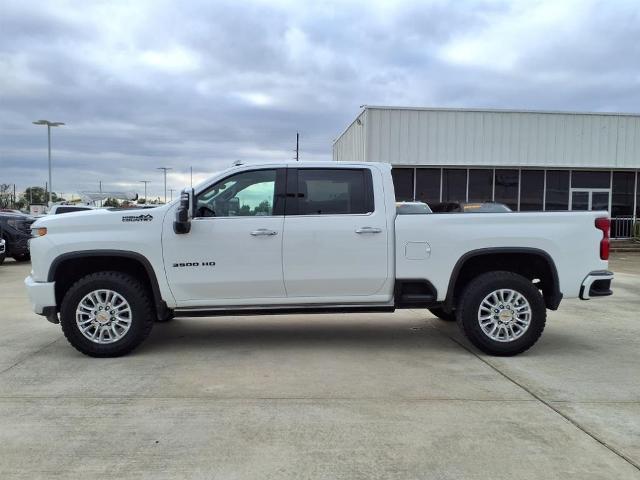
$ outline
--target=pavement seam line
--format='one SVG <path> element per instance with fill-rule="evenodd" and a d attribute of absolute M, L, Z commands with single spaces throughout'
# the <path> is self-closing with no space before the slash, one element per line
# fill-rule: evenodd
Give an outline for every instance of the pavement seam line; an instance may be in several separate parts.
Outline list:
<path fill-rule="evenodd" d="M 452 341 L 460 346 L 478 359 L 497 373 L 526 392 L 538 401 L 561 417 L 585 434 L 614 454 L 640 471 L 640 465 L 628 456 L 601 439 L 558 409 L 554 407 L 551 403 L 540 396 L 527 387 L 500 370 L 490 362 L 483 358 L 477 353 L 456 339 L 436 327 L 439 331 Z"/>
<path fill-rule="evenodd" d="M 49 343 L 48 343 L 37 350 L 27 355 L 13 364 L 1 371 L 0 370 L 0 375 L 4 374 L 4 373 L 26 361 L 28 359 L 36 355 L 55 343 L 61 339 L 59 338 Z"/>
<path fill-rule="evenodd" d="M 11 400 L 40 400 L 49 399 L 54 400 L 65 399 L 69 400 L 98 399 L 165 400 L 206 400 L 223 402 L 227 401 L 231 402 L 244 401 L 248 402 L 259 401 L 305 401 L 340 402 L 347 401 L 398 403 L 456 402 L 497 403 L 534 403 L 536 399 L 481 399 L 459 398 L 414 398 L 400 399 L 396 398 L 360 397 L 249 397 L 230 397 L 200 396 L 190 395 L 186 396 L 148 395 L 129 395 L 123 394 L 121 395 L 0 395 L 0 401 Z"/>

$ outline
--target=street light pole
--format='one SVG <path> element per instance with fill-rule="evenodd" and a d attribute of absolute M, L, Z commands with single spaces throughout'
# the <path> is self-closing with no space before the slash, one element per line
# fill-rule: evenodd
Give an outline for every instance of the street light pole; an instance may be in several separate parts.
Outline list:
<path fill-rule="evenodd" d="M 147 184 L 151 182 L 150 181 L 144 180 L 141 181 L 141 183 L 144 183 L 144 194 L 145 204 L 147 204 Z"/>
<path fill-rule="evenodd" d="M 166 181 L 167 171 L 173 169 L 169 167 L 157 167 L 157 169 L 162 170 L 163 170 L 164 174 L 164 202 L 166 205 L 167 201 L 167 190 Z"/>
<path fill-rule="evenodd" d="M 52 199 L 52 195 L 53 191 L 52 186 L 52 173 L 51 150 L 51 127 L 61 126 L 66 125 L 62 122 L 53 122 L 46 120 L 39 120 L 37 121 L 31 122 L 36 125 L 47 125 L 48 149 L 48 175 L 49 181 L 48 180 L 49 191 L 49 205 L 53 204 Z"/>

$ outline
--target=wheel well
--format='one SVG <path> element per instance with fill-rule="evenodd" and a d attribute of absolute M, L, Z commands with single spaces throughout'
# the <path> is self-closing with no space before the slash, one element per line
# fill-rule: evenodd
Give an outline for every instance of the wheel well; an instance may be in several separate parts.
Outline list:
<path fill-rule="evenodd" d="M 550 258 L 542 252 L 518 251 L 507 251 L 490 253 L 473 254 L 466 258 L 461 259 L 452 274 L 446 304 L 450 309 L 454 309 L 461 295 L 468 283 L 481 274 L 493 271 L 509 271 L 523 276 L 532 281 L 542 292 L 548 309 L 556 310 L 562 296 L 559 290 L 559 283 L 555 266 Z"/>
<path fill-rule="evenodd" d="M 89 274 L 102 271 L 116 271 L 129 274 L 139 280 L 147 290 L 158 315 L 164 314 L 166 307 L 160 296 L 159 290 L 155 276 L 143 262 L 135 257 L 125 256 L 97 255 L 75 255 L 69 258 L 63 259 L 55 264 L 49 274 L 49 281 L 55 281 L 55 292 L 56 304 L 59 309 L 65 294 L 72 285 L 81 278 Z"/>

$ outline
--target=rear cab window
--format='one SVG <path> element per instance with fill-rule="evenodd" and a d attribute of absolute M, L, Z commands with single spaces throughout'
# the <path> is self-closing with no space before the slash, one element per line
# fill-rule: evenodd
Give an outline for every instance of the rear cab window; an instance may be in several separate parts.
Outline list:
<path fill-rule="evenodd" d="M 372 177 L 370 169 L 328 168 L 298 168 L 300 169 L 289 169 L 287 185 L 287 215 L 340 215 L 369 214 L 374 211 L 374 203 Z M 296 199 L 295 203 L 289 200 Z"/>

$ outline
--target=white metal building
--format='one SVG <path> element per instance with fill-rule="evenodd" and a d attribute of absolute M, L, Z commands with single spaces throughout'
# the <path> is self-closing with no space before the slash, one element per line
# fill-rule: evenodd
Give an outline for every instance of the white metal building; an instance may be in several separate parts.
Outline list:
<path fill-rule="evenodd" d="M 631 236 L 633 224 L 640 215 L 640 115 L 623 114 L 461 109 L 414 108 L 364 106 L 362 111 L 333 144 L 334 161 L 372 161 L 392 163 L 397 199 L 402 200 L 419 200 L 431 203 L 446 201 L 495 201 L 507 204 L 514 210 L 526 211 L 607 209 L 613 216 L 612 236 L 621 238 Z"/>

